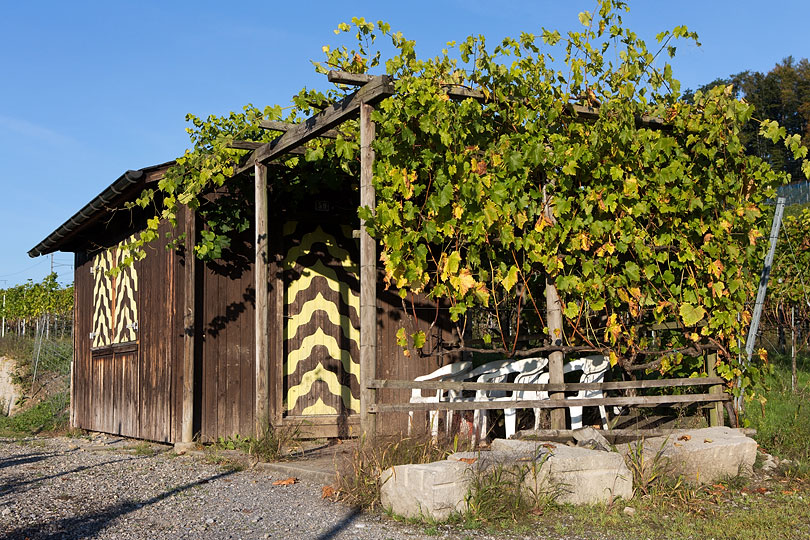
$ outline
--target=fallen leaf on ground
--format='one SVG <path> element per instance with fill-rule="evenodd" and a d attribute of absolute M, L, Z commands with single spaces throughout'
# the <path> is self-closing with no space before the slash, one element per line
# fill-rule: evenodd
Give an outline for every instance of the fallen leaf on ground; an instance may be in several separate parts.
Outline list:
<path fill-rule="evenodd" d="M 322 498 L 325 499 L 331 498 L 335 496 L 335 492 L 334 488 L 328 485 L 326 485 L 322 487 Z"/>
<path fill-rule="evenodd" d="M 714 441 L 711 439 L 706 438 L 705 440 L 704 438 L 704 443 L 711 443 Z"/>
<path fill-rule="evenodd" d="M 477 458 L 459 458 L 459 461 L 469 464 L 472 464 L 476 462 L 477 460 Z"/>
<path fill-rule="evenodd" d="M 549 443 L 545 443 L 541 444 L 542 447 L 548 449 L 555 449 L 556 447 L 556 445 Z"/>
<path fill-rule="evenodd" d="M 543 510 L 540 508 L 535 508 L 530 512 L 534 515 L 540 516 L 543 515 Z"/>
<path fill-rule="evenodd" d="M 683 446 L 683 445 L 677 442 L 673 443 L 675 445 L 673 446 L 679 447 Z"/>
<path fill-rule="evenodd" d="M 691 436 L 686 434 L 679 437 L 678 438 L 679 441 L 689 441 L 691 438 Z"/>
<path fill-rule="evenodd" d="M 290 477 L 288 478 L 283 480 L 279 480 L 272 483 L 272 485 L 277 486 L 285 486 L 295 484 L 298 480 L 294 477 Z"/>

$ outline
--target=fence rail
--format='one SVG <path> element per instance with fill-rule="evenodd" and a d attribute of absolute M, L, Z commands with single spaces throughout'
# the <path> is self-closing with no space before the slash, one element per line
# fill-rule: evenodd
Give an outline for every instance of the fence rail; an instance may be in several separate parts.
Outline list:
<path fill-rule="evenodd" d="M 709 386 L 709 393 L 641 396 L 618 396 L 614 397 L 528 400 L 503 398 L 477 401 L 466 400 L 387 404 L 371 403 L 368 407 L 368 413 L 407 412 L 445 410 L 491 410 L 531 408 L 536 409 L 557 409 L 577 407 L 613 406 L 656 407 L 662 405 L 708 403 L 714 407 L 733 398 L 721 390 L 726 381 L 718 376 L 707 377 L 592 383 L 539 384 L 531 383 L 497 383 L 437 381 L 387 380 L 375 379 L 368 382 L 368 389 L 409 389 L 463 391 L 536 391 L 559 392 L 586 390 L 626 390 L 630 389 Z M 710 418 L 711 425 L 722 425 L 722 414 L 717 410 Z"/>

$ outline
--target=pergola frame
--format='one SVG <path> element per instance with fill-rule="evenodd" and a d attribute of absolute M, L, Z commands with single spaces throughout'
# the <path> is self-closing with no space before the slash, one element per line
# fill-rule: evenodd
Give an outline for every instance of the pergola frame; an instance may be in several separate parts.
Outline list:
<path fill-rule="evenodd" d="M 277 423 L 281 418 L 271 418 L 269 395 L 271 376 L 268 329 L 269 317 L 269 296 L 268 164 L 288 154 L 301 154 L 305 143 L 316 138 L 336 138 L 335 128 L 345 121 L 360 117 L 360 206 L 375 209 L 375 195 L 372 180 L 375 128 L 371 115 L 375 104 L 396 93 L 391 77 L 330 71 L 327 78 L 333 83 L 358 86 L 358 90 L 298 124 L 264 120 L 260 124 L 260 128 L 282 132 L 271 142 L 236 141 L 230 146 L 252 151 L 236 170 L 236 174 L 255 171 L 255 283 L 256 297 L 255 324 L 255 434 L 259 438 L 271 423 Z M 515 402 L 509 406 L 552 408 L 552 430 L 565 429 L 564 408 L 572 406 L 610 404 L 654 405 L 662 403 L 710 401 L 719 406 L 728 399 L 721 394 L 722 378 L 708 377 L 690 384 L 711 385 L 710 394 L 672 397 L 604 398 L 597 400 L 565 400 L 562 390 L 574 390 L 583 385 L 563 384 L 563 349 L 552 353 L 549 365 L 550 385 L 516 385 L 512 383 L 415 383 L 411 381 L 385 381 L 376 379 L 376 244 L 361 220 L 360 231 L 360 432 L 369 437 L 376 437 L 376 413 L 421 410 L 429 408 L 415 404 L 378 405 L 375 392 L 381 388 L 470 388 L 495 390 L 503 387 L 552 391 L 551 400 Z M 194 297 L 194 263 L 186 265 L 185 311 L 186 329 L 183 364 L 185 381 L 194 381 L 193 315 Z M 185 444 L 193 441 L 193 384 L 183 384 L 182 440 Z M 450 98 L 456 100 L 473 99 L 482 103 L 488 100 L 482 91 L 449 85 L 444 88 Z M 554 283 L 547 283 L 549 326 L 556 320 L 561 331 L 559 298 Z M 474 403 L 454 404 L 430 404 L 430 409 L 480 409 L 503 408 L 503 404 Z M 573 115 L 587 121 L 595 121 L 600 116 L 597 108 L 573 104 L 568 107 Z M 659 118 L 639 116 L 635 123 L 654 129 L 666 129 L 667 125 Z M 713 408 L 711 423 L 722 422 L 722 409 Z M 674 385 L 661 380 L 657 386 L 684 386 L 673 379 Z M 192 225 L 186 234 L 195 234 Z M 281 411 L 273 411 L 277 417 Z"/>

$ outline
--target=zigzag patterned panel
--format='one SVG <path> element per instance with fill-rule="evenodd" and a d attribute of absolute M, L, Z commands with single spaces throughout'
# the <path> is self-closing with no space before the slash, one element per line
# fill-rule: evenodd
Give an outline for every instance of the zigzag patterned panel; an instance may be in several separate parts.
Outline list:
<path fill-rule="evenodd" d="M 123 268 L 114 281 L 115 285 L 115 303 L 114 307 L 115 321 L 113 343 L 125 343 L 137 340 L 137 333 L 138 311 L 137 307 L 138 277 L 134 264 Z M 119 267 L 129 254 L 129 250 L 123 249 L 120 245 L 116 250 L 117 259 L 115 264 Z M 126 241 L 131 241 L 135 238 L 131 238 Z"/>
<path fill-rule="evenodd" d="M 93 292 L 94 303 L 92 327 L 92 348 L 109 346 L 111 342 L 111 332 L 113 316 L 112 311 L 113 284 L 112 280 L 107 274 L 114 264 L 113 253 L 109 250 L 105 250 L 93 257 L 92 268 L 94 283 Z"/>
<path fill-rule="evenodd" d="M 137 341 L 138 315 L 137 303 L 138 277 L 134 265 L 122 267 L 115 277 L 109 275 L 110 270 L 119 266 L 128 255 L 128 251 L 122 248 L 124 244 L 131 241 L 132 236 L 115 247 L 98 253 L 93 259 L 92 269 L 94 282 L 93 295 L 92 348 L 106 347 L 115 344 Z"/>
<path fill-rule="evenodd" d="M 283 265 L 285 272 L 285 325 L 283 333 L 286 359 L 284 367 L 285 381 L 284 405 L 289 415 L 330 415 L 359 412 L 359 309 L 357 247 L 351 236 L 351 228 L 336 225 L 289 222 L 284 225 L 285 243 L 288 247 Z"/>

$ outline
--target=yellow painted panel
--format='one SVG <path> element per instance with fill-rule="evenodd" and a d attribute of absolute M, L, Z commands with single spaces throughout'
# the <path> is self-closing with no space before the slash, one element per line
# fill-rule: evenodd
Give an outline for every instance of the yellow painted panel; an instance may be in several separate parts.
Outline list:
<path fill-rule="evenodd" d="M 329 321 L 335 325 L 340 327 L 345 337 L 355 342 L 359 348 L 359 329 L 355 328 L 351 323 L 350 317 L 339 313 L 338 308 L 336 304 L 325 299 L 319 291 L 315 298 L 304 303 L 299 313 L 290 317 L 284 332 L 285 339 L 293 338 L 296 334 L 299 327 L 310 322 L 315 311 L 322 311 L 326 314 Z"/>
<path fill-rule="evenodd" d="M 325 367 L 319 362 L 314 369 L 304 374 L 301 379 L 301 383 L 289 389 L 286 398 L 286 408 L 288 411 L 294 409 L 298 398 L 309 393 L 313 384 L 317 381 L 321 381 L 325 382 L 331 394 L 338 396 L 342 399 L 344 406 L 347 410 L 359 411 L 359 399 L 352 396 L 350 388 L 340 384 L 336 374 L 324 368 Z"/>
<path fill-rule="evenodd" d="M 315 346 L 321 345 L 326 347 L 331 358 L 341 361 L 344 371 L 350 374 L 353 374 L 359 378 L 360 365 L 352 359 L 350 352 L 340 348 L 335 337 L 328 335 L 319 327 L 314 333 L 308 336 L 303 339 L 299 348 L 288 353 L 285 368 L 285 375 L 290 375 L 294 374 L 299 362 L 310 357 L 312 350 Z"/>

